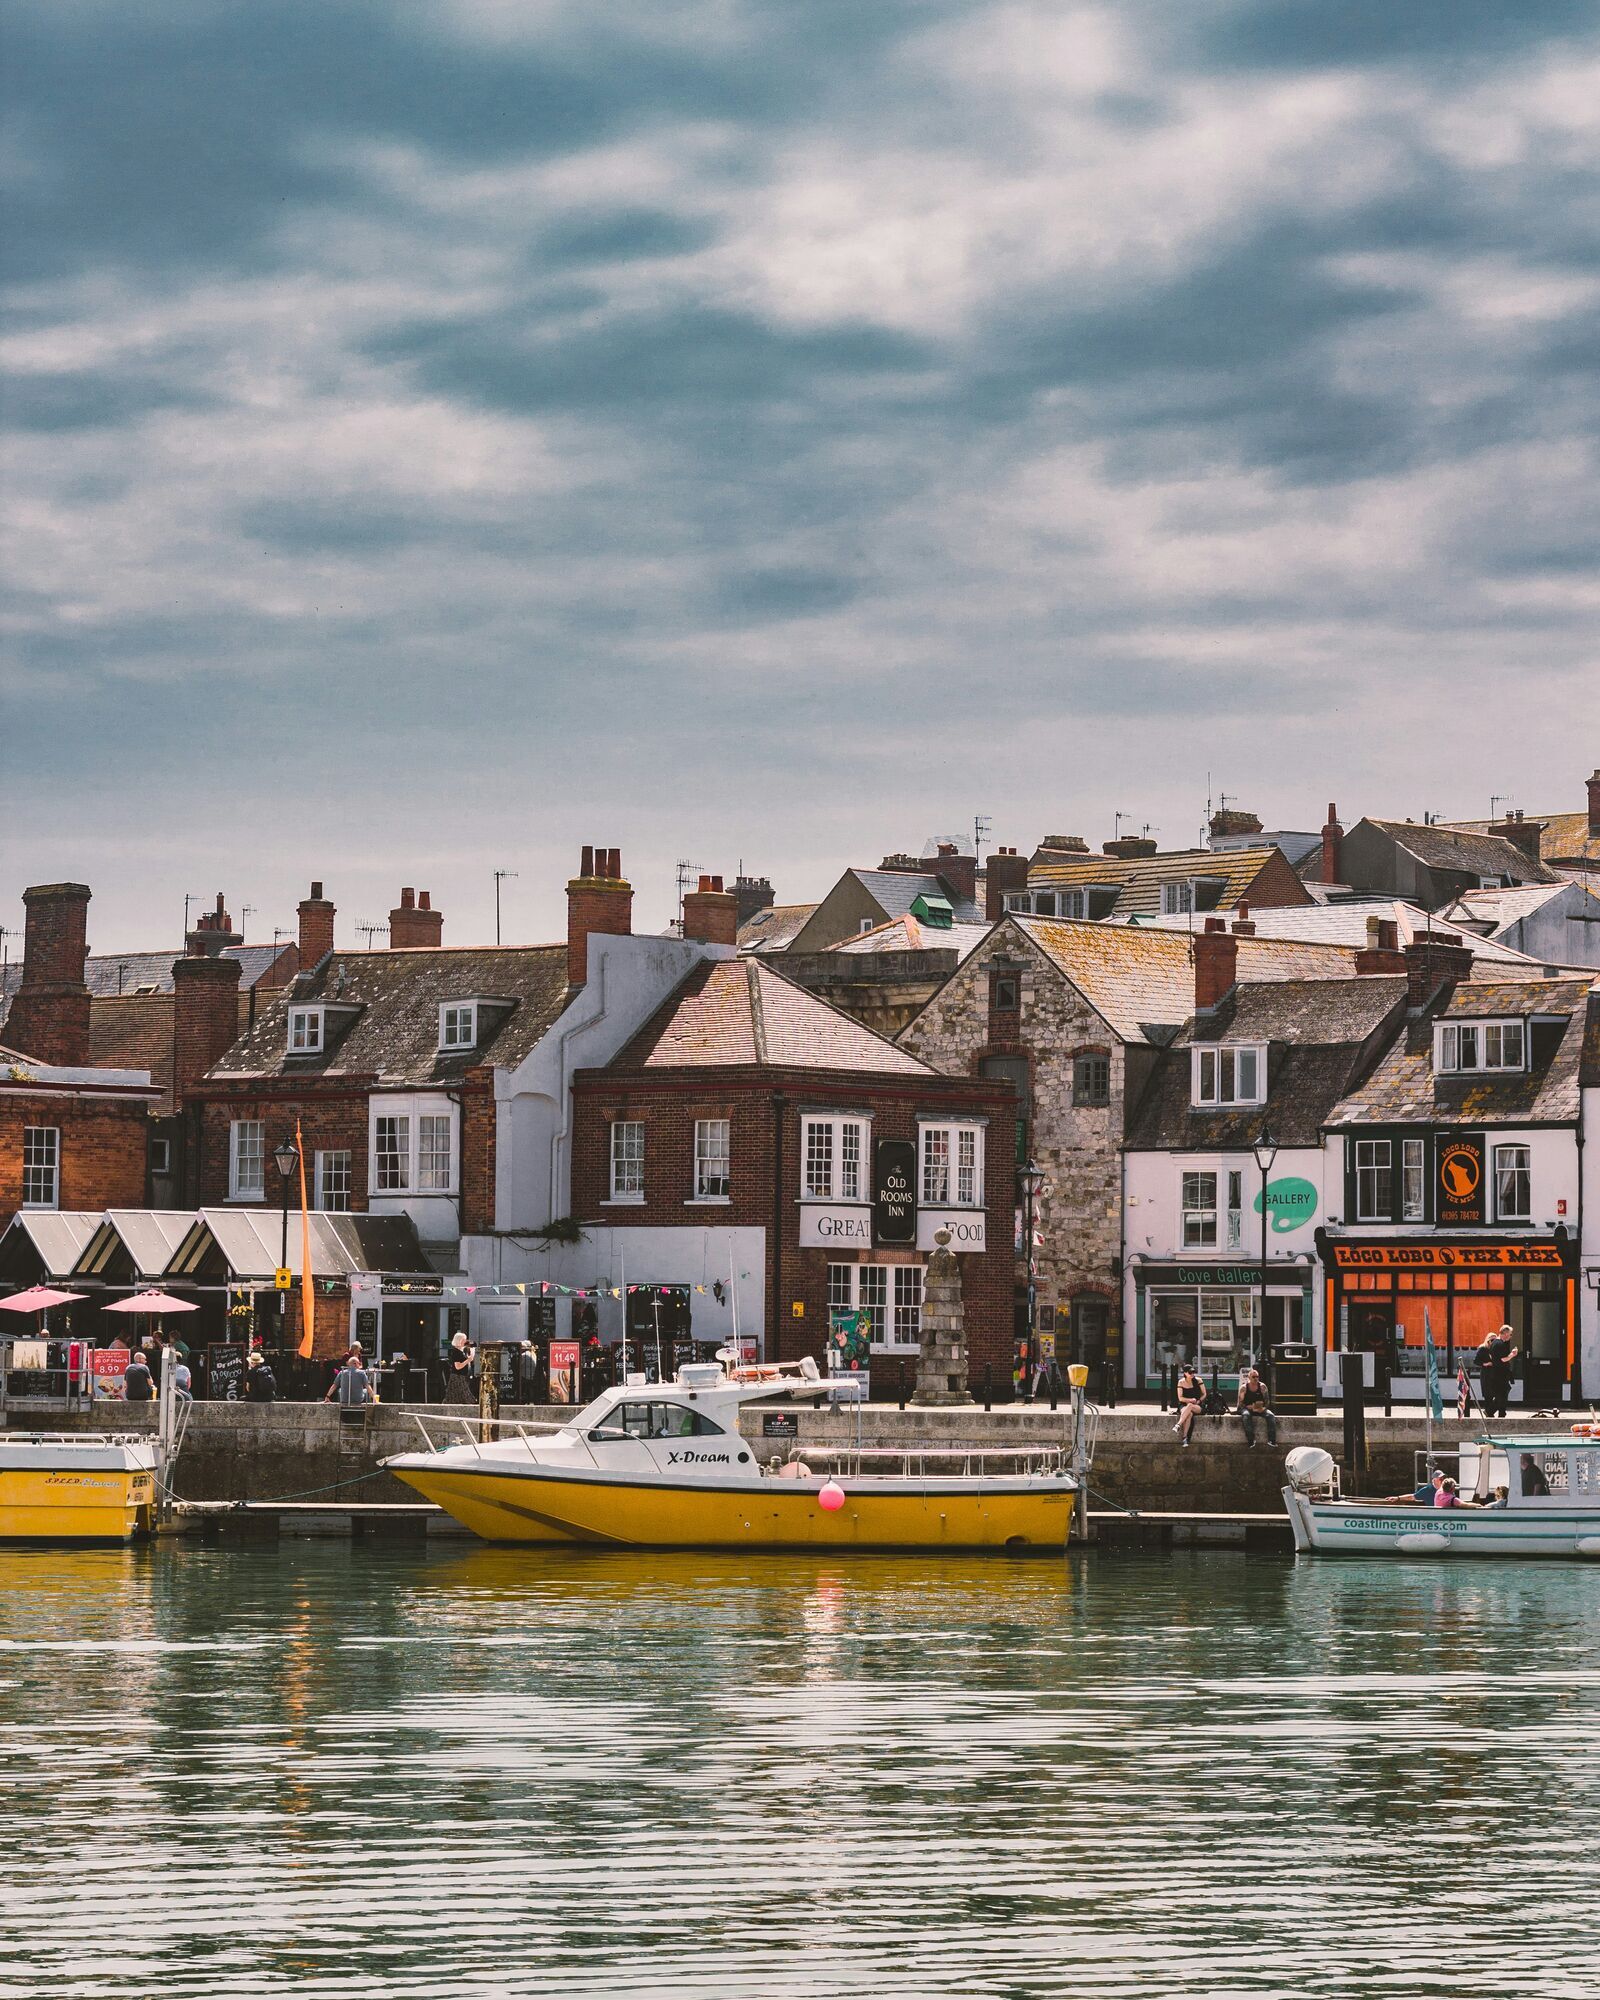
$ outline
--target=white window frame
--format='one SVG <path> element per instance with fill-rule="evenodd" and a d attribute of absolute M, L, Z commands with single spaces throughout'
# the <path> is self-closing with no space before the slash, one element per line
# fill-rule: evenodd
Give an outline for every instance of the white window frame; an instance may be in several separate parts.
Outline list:
<path fill-rule="evenodd" d="M 1219 1172 L 1213 1168 L 1184 1168 L 1180 1175 L 1180 1242 L 1183 1249 L 1215 1249 L 1218 1245 L 1219 1212 L 1218 1200 Z"/>
<path fill-rule="evenodd" d="M 409 1112 L 396 1109 L 375 1113 L 372 1130 L 369 1185 L 376 1196 L 404 1195 L 413 1192 L 413 1121 Z M 380 1143 L 385 1137 L 385 1127 L 389 1128 L 387 1145 Z"/>
<path fill-rule="evenodd" d="M 731 1199 L 731 1119 L 723 1118 L 696 1118 L 694 1134 L 693 1200 L 698 1203 L 728 1203 Z"/>
<path fill-rule="evenodd" d="M 153 1177 L 165 1177 L 171 1173 L 172 1141 L 165 1137 L 155 1137 L 150 1140 L 149 1157 L 149 1170 Z"/>
<path fill-rule="evenodd" d="M 424 1110 L 415 1119 L 416 1146 L 414 1179 L 417 1192 L 423 1194 L 447 1194 L 453 1191 L 456 1178 L 453 1120 L 448 1112 Z"/>
<path fill-rule="evenodd" d="M 1457 1075 L 1525 1073 L 1528 1063 L 1529 1037 L 1525 1020 L 1488 1020 L 1436 1022 L 1435 1026 L 1434 1066 L 1437 1073 Z"/>
<path fill-rule="evenodd" d="M 423 1092 L 414 1096 L 375 1096 L 369 1100 L 368 1179 L 369 1199 L 432 1198 L 452 1197 L 460 1191 L 460 1124 L 457 1106 L 446 1096 Z M 445 1165 L 446 1183 L 441 1185 L 438 1145 L 424 1147 L 424 1121 L 428 1121 L 428 1137 L 437 1141 L 439 1120 L 444 1123 L 448 1155 Z M 397 1146 L 386 1148 L 380 1157 L 379 1142 L 381 1125 L 393 1121 L 402 1126 Z M 403 1184 L 384 1184 L 388 1161 L 397 1161 Z M 432 1162 L 424 1183 L 424 1154 Z"/>
<path fill-rule="evenodd" d="M 59 1127 L 25 1126 L 22 1135 L 22 1191 L 21 1208 L 31 1210 L 58 1210 L 60 1205 L 61 1137 Z"/>
<path fill-rule="evenodd" d="M 1401 1140 L 1401 1219 L 1407 1221 L 1421 1221 L 1426 1219 L 1427 1195 L 1427 1141 L 1420 1137 L 1406 1137 Z"/>
<path fill-rule="evenodd" d="M 918 1119 L 918 1181 L 921 1207 L 944 1209 L 981 1209 L 985 1203 L 985 1171 L 984 1124 L 971 1120 Z"/>
<path fill-rule="evenodd" d="M 889 1271 L 905 1267 L 874 1263 L 852 1264 L 832 1263 L 828 1266 L 828 1312 L 868 1310 L 872 1315 L 872 1349 L 881 1351 L 895 1348 L 893 1294 Z M 901 1343 L 902 1348 L 916 1343 Z"/>
<path fill-rule="evenodd" d="M 476 1001 L 454 1001 L 440 1003 L 438 1048 L 441 1053 L 457 1053 L 475 1048 L 478 1040 L 478 1005 Z"/>
<path fill-rule="evenodd" d="M 321 1054 L 325 1049 L 326 1033 L 324 1008 L 317 1007 L 290 1007 L 287 1018 L 287 1052 L 295 1056 Z"/>
<path fill-rule="evenodd" d="M 1354 1168 L 1353 1173 L 1356 1221 L 1387 1222 L 1394 1220 L 1394 1141 L 1388 1138 L 1358 1139 L 1354 1141 Z M 1368 1176 L 1373 1187 L 1387 1183 L 1387 1198 L 1380 1206 L 1364 1201 L 1364 1178 Z M 1382 1175 L 1382 1183 L 1375 1179 Z M 1364 1161 L 1363 1153 L 1370 1155 Z"/>
<path fill-rule="evenodd" d="M 1161 887 L 1161 914 L 1166 915 L 1192 914 L 1193 909 L 1193 884 L 1189 879 L 1163 883 Z"/>
<path fill-rule="evenodd" d="M 314 1157 L 314 1196 L 316 1209 L 321 1212 L 350 1213 L 353 1178 L 353 1156 L 349 1149 L 317 1150 Z M 336 1162 L 343 1162 L 341 1190 L 336 1184 L 341 1177 L 336 1168 Z M 342 1201 L 329 1198 L 341 1191 L 343 1195 Z"/>
<path fill-rule="evenodd" d="M 862 1113 L 802 1113 L 800 1160 L 800 1200 L 805 1201 L 865 1202 L 869 1197 L 867 1170 L 870 1120 Z"/>
<path fill-rule="evenodd" d="M 1239 1105 L 1255 1105 L 1265 1102 L 1267 1079 L 1267 1049 L 1265 1044 L 1222 1044 L 1208 1043 L 1191 1047 L 1191 1101 L 1195 1108 L 1227 1108 Z M 1241 1078 L 1248 1065 L 1249 1089 L 1241 1088 Z"/>
<path fill-rule="evenodd" d="M 267 1152 L 264 1119 L 231 1120 L 229 1132 L 229 1201 L 258 1201 L 265 1199 L 265 1165 Z M 245 1179 L 243 1170 L 253 1157 L 256 1173 L 253 1181 Z"/>
<path fill-rule="evenodd" d="M 1225 1170 L 1226 1197 L 1226 1248 L 1236 1250 L 1242 1246 L 1243 1230 L 1243 1170 L 1234 1168 Z"/>
<path fill-rule="evenodd" d="M 1510 1223 L 1532 1221 L 1532 1168 L 1531 1147 L 1527 1142 L 1508 1142 L 1494 1145 L 1493 1158 L 1496 1221 Z M 1523 1202 L 1519 1208 L 1508 1205 L 1504 1192 L 1508 1180 L 1515 1189 L 1519 1181 Z"/>
<path fill-rule="evenodd" d="M 644 1120 L 635 1119 L 615 1119 L 610 1122 L 608 1141 L 608 1202 L 638 1205 L 645 1202 L 646 1129 Z"/>
<path fill-rule="evenodd" d="M 892 1336 L 896 1345 L 920 1345 L 924 1267 L 920 1265 L 893 1265 Z"/>

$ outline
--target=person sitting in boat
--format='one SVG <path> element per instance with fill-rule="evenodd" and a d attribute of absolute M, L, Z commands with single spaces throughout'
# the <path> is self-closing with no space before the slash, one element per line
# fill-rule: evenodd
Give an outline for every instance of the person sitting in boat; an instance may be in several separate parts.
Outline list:
<path fill-rule="evenodd" d="M 1542 1468 L 1529 1453 L 1524 1452 L 1520 1458 L 1522 1492 L 1524 1497 L 1549 1497 L 1550 1491 L 1548 1480 Z"/>
<path fill-rule="evenodd" d="M 1270 1407 L 1267 1389 L 1258 1369 L 1253 1365 L 1246 1370 L 1240 1382 L 1237 1407 L 1241 1420 L 1247 1448 L 1253 1448 L 1255 1443 L 1255 1422 L 1258 1417 L 1265 1422 L 1268 1446 L 1276 1445 L 1276 1418 Z"/>
<path fill-rule="evenodd" d="M 1455 1508 L 1463 1505 L 1459 1492 L 1458 1482 L 1452 1477 L 1442 1476 L 1434 1498 L 1434 1506 L 1441 1508 Z"/>
<path fill-rule="evenodd" d="M 1499 1485 L 1494 1488 L 1494 1498 L 1486 1504 L 1487 1510 L 1504 1510 L 1508 1508 L 1509 1502 L 1509 1487 L 1505 1485 Z"/>
<path fill-rule="evenodd" d="M 1179 1418 L 1172 1428 L 1185 1449 L 1189 1446 L 1193 1427 L 1199 1415 L 1203 1412 L 1207 1398 L 1207 1390 L 1196 1366 L 1186 1362 L 1177 1383 L 1176 1396 Z"/>

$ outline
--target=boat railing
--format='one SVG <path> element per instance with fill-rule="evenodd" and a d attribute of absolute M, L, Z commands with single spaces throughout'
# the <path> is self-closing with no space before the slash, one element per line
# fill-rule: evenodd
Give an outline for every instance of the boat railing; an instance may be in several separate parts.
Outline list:
<path fill-rule="evenodd" d="M 568 1428 L 567 1424 L 541 1421 L 525 1422 L 496 1417 L 488 1418 L 479 1415 L 426 1413 L 412 1410 L 403 1412 L 420 1430 L 429 1451 L 436 1452 L 454 1445 L 469 1444 L 480 1451 L 483 1444 L 558 1434 Z M 446 1437 L 448 1443 L 443 1446 L 435 1440 L 435 1430 Z"/>
<path fill-rule="evenodd" d="M 118 1432 L 96 1430 L 88 1431 L 45 1432 L 29 1429 L 0 1431 L 0 1443 L 22 1443 L 33 1445 L 96 1447 L 108 1445 L 138 1446 L 152 1446 L 156 1441 L 152 1431 Z"/>
<path fill-rule="evenodd" d="M 859 1445 L 855 1443 L 805 1445 L 792 1448 L 787 1462 L 846 1477 L 888 1473 L 908 1478 L 1063 1476 L 1071 1472 L 1071 1445 L 997 1446 L 951 1440 L 917 1447 Z"/>

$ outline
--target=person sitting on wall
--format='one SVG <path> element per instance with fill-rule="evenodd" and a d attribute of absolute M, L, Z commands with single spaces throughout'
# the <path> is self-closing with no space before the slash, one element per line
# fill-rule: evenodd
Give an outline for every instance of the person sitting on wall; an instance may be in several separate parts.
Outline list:
<path fill-rule="evenodd" d="M 1240 1416 L 1247 1448 L 1253 1448 L 1255 1443 L 1255 1421 L 1259 1418 L 1265 1422 L 1268 1446 L 1276 1445 L 1276 1418 L 1270 1407 L 1267 1389 L 1257 1367 L 1251 1365 L 1240 1380 L 1237 1408 Z"/>
<path fill-rule="evenodd" d="M 377 1401 L 371 1380 L 363 1366 L 360 1349 L 353 1347 L 324 1398 L 326 1402 L 338 1401 L 341 1408 L 359 1407 Z"/>
<path fill-rule="evenodd" d="M 1197 1367 L 1192 1363 L 1185 1363 L 1176 1384 L 1176 1397 L 1178 1408 L 1178 1419 L 1172 1430 L 1179 1436 L 1183 1449 L 1189 1446 L 1194 1425 L 1199 1415 L 1203 1413 L 1207 1400 L 1207 1389 Z"/>
<path fill-rule="evenodd" d="M 129 1402 L 143 1403 L 152 1400 L 155 1394 L 154 1378 L 143 1351 L 136 1351 L 131 1355 L 123 1376 L 124 1399 Z"/>

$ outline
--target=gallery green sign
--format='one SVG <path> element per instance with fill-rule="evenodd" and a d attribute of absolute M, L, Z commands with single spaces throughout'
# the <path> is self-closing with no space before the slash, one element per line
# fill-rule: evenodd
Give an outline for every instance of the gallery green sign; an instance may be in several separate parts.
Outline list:
<path fill-rule="evenodd" d="M 1255 1214 L 1261 1213 L 1264 1192 L 1274 1233 L 1284 1233 L 1301 1227 L 1313 1219 L 1317 1206 L 1317 1191 L 1313 1183 L 1301 1177 L 1284 1177 L 1268 1183 L 1264 1191 L 1258 1191 L 1253 1206 Z"/>

